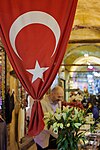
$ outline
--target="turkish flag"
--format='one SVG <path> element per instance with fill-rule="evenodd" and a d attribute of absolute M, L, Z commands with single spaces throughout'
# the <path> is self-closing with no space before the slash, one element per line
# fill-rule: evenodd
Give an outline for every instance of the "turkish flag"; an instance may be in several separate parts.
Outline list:
<path fill-rule="evenodd" d="M 27 92 L 32 96 L 35 101 L 32 110 L 31 120 L 29 126 L 29 135 L 37 135 L 44 127 L 43 118 L 43 114 L 40 102 L 40 100 L 52 83 L 57 73 L 65 53 L 66 49 L 66 45 L 67 45 L 74 18 L 77 2 L 77 0 L 33 0 L 35 1 L 29 0 L 22 1 L 20 0 L 2 0 L 0 3 L 0 35 L 3 43 L 5 47 L 6 52 L 11 63 L 20 81 Z"/>

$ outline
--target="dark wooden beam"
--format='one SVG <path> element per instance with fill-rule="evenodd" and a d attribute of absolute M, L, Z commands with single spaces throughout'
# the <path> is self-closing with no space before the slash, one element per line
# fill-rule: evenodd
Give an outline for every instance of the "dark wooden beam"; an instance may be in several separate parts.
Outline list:
<path fill-rule="evenodd" d="M 100 39 L 77 39 L 73 40 L 69 40 L 68 44 L 69 42 L 69 44 L 82 43 L 100 43 Z"/>

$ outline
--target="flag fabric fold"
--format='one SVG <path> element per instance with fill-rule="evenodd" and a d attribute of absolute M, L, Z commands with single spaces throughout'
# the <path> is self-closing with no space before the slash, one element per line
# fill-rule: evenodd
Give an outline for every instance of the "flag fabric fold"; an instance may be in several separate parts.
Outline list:
<path fill-rule="evenodd" d="M 44 127 L 44 123 L 43 119 L 44 115 L 41 107 L 40 100 L 36 100 L 35 99 L 34 104 L 32 107 L 32 112 L 30 122 L 28 131 L 28 135 L 33 136 L 34 134 L 34 136 L 39 134 L 41 129 L 41 131 L 42 131 Z"/>

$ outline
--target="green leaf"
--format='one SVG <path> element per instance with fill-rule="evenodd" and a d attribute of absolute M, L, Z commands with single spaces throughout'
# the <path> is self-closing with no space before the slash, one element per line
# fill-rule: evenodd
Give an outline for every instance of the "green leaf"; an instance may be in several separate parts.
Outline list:
<path fill-rule="evenodd" d="M 74 123 L 74 125 L 77 129 L 78 128 L 81 126 L 81 123 Z"/>

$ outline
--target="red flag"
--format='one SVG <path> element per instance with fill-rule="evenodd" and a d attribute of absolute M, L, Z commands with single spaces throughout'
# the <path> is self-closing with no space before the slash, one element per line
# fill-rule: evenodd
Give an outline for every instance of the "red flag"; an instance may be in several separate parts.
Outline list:
<path fill-rule="evenodd" d="M 31 119 L 29 127 L 29 135 L 36 135 L 42 130 L 44 126 L 42 118 L 43 118 L 43 113 L 41 108 L 40 101 L 39 101 L 44 94 L 48 89 L 52 83 L 57 73 L 61 63 L 66 50 L 66 47 L 69 37 L 76 9 L 77 0 L 33 0 L 35 1 L 27 0 L 23 1 L 19 0 L 15 1 L 16 0 L 2 0 L 0 3 L 0 34 L 8 56 L 11 63 L 18 77 L 26 91 L 33 97 L 36 101 L 33 106 Z"/>

